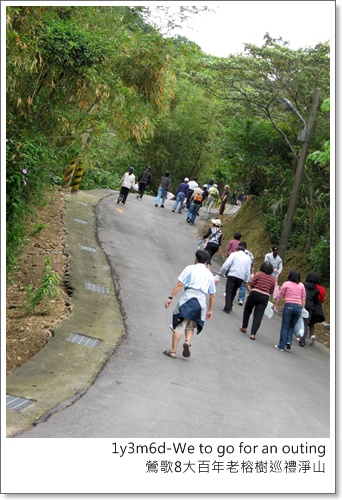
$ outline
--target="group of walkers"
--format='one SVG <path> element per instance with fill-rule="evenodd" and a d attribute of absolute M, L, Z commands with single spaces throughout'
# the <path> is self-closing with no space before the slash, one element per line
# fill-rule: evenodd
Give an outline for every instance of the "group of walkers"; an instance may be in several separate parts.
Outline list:
<path fill-rule="evenodd" d="M 221 255 L 222 235 L 220 219 L 211 219 L 212 224 L 203 235 L 196 252 L 194 264 L 186 267 L 179 276 L 177 282 L 165 303 L 165 308 L 169 307 L 175 295 L 184 287 L 184 291 L 173 312 L 171 329 L 172 333 L 171 349 L 165 349 L 164 354 L 172 358 L 176 358 L 177 347 L 183 334 L 185 338 L 183 345 L 183 357 L 190 357 L 190 342 L 195 330 L 199 333 L 204 328 L 204 320 L 211 320 L 215 301 L 216 287 L 222 275 L 226 279 L 224 312 L 228 314 L 232 312 L 234 300 L 238 291 L 238 305 L 244 306 L 240 331 L 246 334 L 251 314 L 253 316 L 249 339 L 255 340 L 271 298 L 275 300 L 274 311 L 278 312 L 280 301 L 286 302 L 283 309 L 279 340 L 275 347 L 279 351 L 290 350 L 295 329 L 301 318 L 304 324 L 303 333 L 298 337 L 299 345 L 304 348 L 308 335 L 312 346 L 315 340 L 314 325 L 325 320 L 322 305 L 325 298 L 325 290 L 320 284 L 319 274 L 312 272 L 308 274 L 304 283 L 300 281 L 300 273 L 296 270 L 291 270 L 285 282 L 279 287 L 279 277 L 283 269 L 282 259 L 278 254 L 278 245 L 272 245 L 258 271 L 254 273 L 254 258 L 245 241 L 241 241 L 242 235 L 237 232 L 226 248 L 227 258 L 215 278 L 210 270 L 214 254 Z M 179 185 L 175 197 L 172 212 L 182 213 L 183 208 L 188 208 L 186 222 L 193 225 L 201 207 L 205 207 L 208 215 L 220 196 L 218 188 L 213 179 L 201 187 L 196 177 L 191 181 L 186 177 Z M 125 204 L 130 190 L 134 189 L 138 190 L 137 198 L 141 200 L 151 180 L 151 167 L 149 166 L 139 176 L 136 184 L 133 166 L 126 172 L 120 182 L 121 187 L 117 203 Z M 167 170 L 162 177 L 155 202 L 155 207 L 165 208 L 165 201 L 171 188 L 170 174 Z M 229 196 L 229 186 L 226 185 L 221 196 L 221 201 L 218 211 L 222 215 Z M 229 201 L 242 204 L 246 198 L 243 192 L 236 201 L 236 190 Z M 207 310 L 206 299 L 209 294 L 209 305 Z M 248 287 L 249 293 L 245 303 L 245 296 Z M 204 240 L 204 249 L 200 248 Z"/>
<path fill-rule="evenodd" d="M 225 185 L 221 197 L 214 179 L 210 179 L 208 183 L 201 186 L 195 176 L 192 181 L 186 177 L 179 185 L 176 193 L 172 212 L 182 213 L 185 208 L 188 212 L 186 222 L 193 225 L 201 208 L 205 209 L 207 214 L 210 214 L 213 207 L 220 201 L 218 208 L 218 214 L 222 215 L 229 198 L 229 185 Z M 151 165 L 141 172 L 136 182 L 134 172 L 134 167 L 130 167 L 128 171 L 123 176 L 120 182 L 120 191 L 117 203 L 125 204 L 130 190 L 134 190 L 138 191 L 137 198 L 141 200 L 147 187 L 148 187 L 151 181 Z M 166 171 L 164 175 L 162 176 L 155 201 L 155 207 L 159 207 L 159 202 L 161 208 L 165 208 L 165 202 L 171 190 L 171 183 L 170 172 Z M 235 190 L 230 201 L 234 205 L 238 204 L 241 205 L 246 198 L 243 192 L 239 197 L 239 201 L 236 200 L 236 192 Z"/>
<path fill-rule="evenodd" d="M 255 340 L 267 307 L 272 304 L 269 299 L 276 298 L 273 310 L 278 311 L 279 303 L 284 300 L 285 304 L 283 309 L 279 340 L 275 347 L 278 351 L 290 350 L 297 322 L 302 318 L 304 325 L 304 331 L 298 338 L 300 347 L 304 347 L 306 338 L 310 333 L 310 344 L 313 345 L 315 340 L 314 325 L 325 320 L 322 306 L 325 296 L 325 289 L 320 285 L 319 274 L 312 272 L 308 273 L 304 284 L 300 282 L 300 273 L 296 270 L 291 270 L 285 282 L 279 288 L 278 279 L 283 269 L 282 259 L 278 254 L 278 245 L 272 245 L 271 252 L 266 254 L 259 270 L 254 275 L 254 258 L 252 253 L 248 251 L 246 241 L 241 241 L 242 233 L 235 233 L 233 238 L 226 247 L 227 258 L 215 278 L 210 271 L 212 256 L 221 252 L 222 233 L 220 229 L 221 221 L 217 219 L 212 219 L 213 226 L 202 236 L 207 239 L 205 250 L 197 250 L 194 265 L 187 266 L 180 275 L 176 284 L 165 303 L 165 308 L 169 307 L 174 296 L 184 287 L 184 291 L 173 313 L 171 329 L 173 333 L 171 349 L 166 349 L 163 354 L 176 359 L 177 347 L 184 333 L 183 357 L 190 357 L 190 342 L 196 328 L 198 334 L 203 328 L 205 319 L 211 320 L 215 301 L 216 287 L 222 275 L 226 278 L 224 312 L 228 314 L 232 312 L 234 300 L 239 289 L 238 304 L 243 306 L 247 286 L 250 291 L 243 310 L 241 332 L 246 333 L 251 315 L 253 314 L 250 336 L 250 340 Z M 209 307 L 206 311 L 206 295 L 209 295 Z M 243 289 L 243 296 L 239 296 Z"/>
<path fill-rule="evenodd" d="M 140 201 L 143 196 L 146 189 L 151 181 L 151 173 L 152 167 L 148 166 L 139 176 L 136 184 L 135 176 L 134 171 L 135 171 L 134 167 L 130 167 L 128 171 L 123 176 L 120 181 L 120 190 L 117 202 L 119 204 L 125 205 L 129 192 L 134 189 L 138 192 L 137 197 Z"/>

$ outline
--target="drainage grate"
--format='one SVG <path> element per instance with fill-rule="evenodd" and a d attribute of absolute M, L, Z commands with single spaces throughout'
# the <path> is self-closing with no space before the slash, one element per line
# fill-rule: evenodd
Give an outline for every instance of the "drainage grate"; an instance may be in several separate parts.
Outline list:
<path fill-rule="evenodd" d="M 87 246 L 80 244 L 79 243 L 79 247 L 83 250 L 84 250 L 96 253 L 97 250 L 95 248 Z"/>
<path fill-rule="evenodd" d="M 104 294 L 107 294 L 108 292 L 108 288 L 104 286 L 100 285 L 97 285 L 89 282 L 85 282 L 85 288 L 89 290 Z"/>
<path fill-rule="evenodd" d="M 6 409 L 11 409 L 19 411 L 34 403 L 36 401 L 15 396 L 7 395 L 6 396 Z"/>
<path fill-rule="evenodd" d="M 73 216 L 73 220 L 78 223 L 84 224 L 88 224 L 88 221 L 86 220 L 81 219 L 74 217 Z"/>
<path fill-rule="evenodd" d="M 92 338 L 82 335 L 83 334 L 72 333 L 68 339 L 66 339 L 70 342 L 85 346 L 94 348 L 99 346 L 97 345 L 99 345 L 101 341 L 97 339 Z"/>

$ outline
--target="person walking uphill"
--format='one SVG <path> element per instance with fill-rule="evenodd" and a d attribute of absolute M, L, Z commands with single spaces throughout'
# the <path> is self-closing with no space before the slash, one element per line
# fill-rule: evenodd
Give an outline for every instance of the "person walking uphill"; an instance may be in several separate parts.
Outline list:
<path fill-rule="evenodd" d="M 123 176 L 120 182 L 121 187 L 119 195 L 117 202 L 119 205 L 120 201 L 123 205 L 125 205 L 130 189 L 133 189 L 135 182 L 134 168 L 130 167 L 128 171 Z"/>
<path fill-rule="evenodd" d="M 281 258 L 278 254 L 278 245 L 274 244 L 271 247 L 271 252 L 266 254 L 264 260 L 270 262 L 273 266 L 274 270 L 273 275 L 277 280 L 283 269 L 283 263 Z"/>
<path fill-rule="evenodd" d="M 140 201 L 141 200 L 147 187 L 150 183 L 151 179 L 151 172 L 152 168 L 150 166 L 146 168 L 146 170 L 141 173 L 138 179 L 138 193 L 137 197 Z"/>
<path fill-rule="evenodd" d="M 185 178 L 183 182 L 179 185 L 176 194 L 176 200 L 173 206 L 172 212 L 176 211 L 178 205 L 179 205 L 178 212 L 178 213 L 182 213 L 182 209 L 184 201 L 189 195 L 189 188 L 188 183 L 189 179 Z"/>
<path fill-rule="evenodd" d="M 212 318 L 216 290 L 213 275 L 207 267 L 207 264 L 210 257 L 206 250 L 197 250 L 195 256 L 195 263 L 186 267 L 178 277 L 178 281 L 165 303 L 165 308 L 169 307 L 174 296 L 184 287 L 185 291 L 179 300 L 173 313 L 171 329 L 172 331 L 172 345 L 171 349 L 164 350 L 163 354 L 172 358 L 176 358 L 177 347 L 182 336 L 185 332 L 185 341 L 183 344 L 183 352 L 182 354 L 185 358 L 190 356 L 191 339 L 196 327 L 198 335 L 202 330 L 204 325 L 204 321 Z M 209 305 L 207 311 L 206 297 L 209 293 Z"/>
<path fill-rule="evenodd" d="M 252 326 L 251 330 L 250 339 L 255 340 L 257 332 L 260 328 L 261 322 L 271 294 L 273 293 L 275 285 L 275 280 L 272 275 L 273 271 L 273 265 L 269 262 L 263 262 L 259 270 L 253 277 L 248 284 L 252 289 L 247 299 L 243 314 L 243 320 L 240 329 L 243 333 L 246 333 L 250 316 L 254 309 Z"/>
<path fill-rule="evenodd" d="M 245 252 L 246 246 L 246 242 L 240 242 L 236 252 L 233 252 L 227 259 L 222 266 L 218 274 L 223 276 L 227 276 L 226 289 L 224 312 L 229 313 L 232 311 L 233 302 L 239 287 L 244 283 L 248 283 L 250 276 L 250 258 Z"/>
<path fill-rule="evenodd" d="M 319 283 L 319 275 L 314 272 L 310 272 L 307 276 L 304 285 L 306 293 L 306 297 L 305 308 L 309 314 L 308 318 L 304 318 L 304 335 L 298 339 L 299 343 L 299 346 L 304 347 L 305 345 L 305 339 L 310 331 L 310 344 L 313 345 L 316 338 L 314 334 L 314 327 L 315 323 L 324 321 L 324 317 L 321 300 L 320 299 L 320 294 L 319 290 L 317 286 Z"/>
<path fill-rule="evenodd" d="M 167 196 L 168 191 L 170 191 L 171 182 L 171 178 L 168 176 L 170 175 L 169 171 L 166 171 L 164 175 L 165 176 L 162 176 L 160 185 L 158 190 L 158 194 L 155 201 L 155 207 L 158 207 L 160 199 L 161 199 L 161 208 L 164 208 L 165 204 L 165 200 Z"/>
<path fill-rule="evenodd" d="M 230 186 L 226 185 L 224 186 L 224 190 L 221 196 L 221 203 L 218 209 L 218 213 L 221 215 L 223 215 L 227 201 L 228 201 L 229 191 L 229 187 Z"/>
<path fill-rule="evenodd" d="M 228 257 L 230 256 L 230 254 L 236 251 L 240 243 L 240 240 L 242 236 L 241 233 L 237 232 L 236 232 L 232 240 L 230 240 L 226 248 L 226 252 Z"/>
<path fill-rule="evenodd" d="M 282 286 L 275 304 L 275 308 L 277 308 L 281 299 L 285 298 L 285 305 L 283 311 L 281 328 L 279 341 L 275 348 L 281 351 L 284 351 L 285 347 L 291 350 L 294 327 L 300 316 L 303 308 L 305 307 L 306 295 L 305 287 L 300 281 L 300 273 L 295 270 L 291 270 L 288 276 L 288 280 Z"/>
<path fill-rule="evenodd" d="M 211 261 L 214 254 L 218 253 L 219 256 L 221 252 L 222 232 L 220 228 L 221 224 L 221 219 L 211 219 L 213 227 L 208 229 L 208 231 L 203 235 L 202 240 L 207 239 L 206 251 L 208 251 L 210 258 L 208 264 L 211 265 Z"/>
<path fill-rule="evenodd" d="M 209 194 L 207 201 L 207 213 L 210 214 L 213 204 L 216 203 L 219 198 L 219 193 L 217 184 L 215 184 L 208 190 Z"/>

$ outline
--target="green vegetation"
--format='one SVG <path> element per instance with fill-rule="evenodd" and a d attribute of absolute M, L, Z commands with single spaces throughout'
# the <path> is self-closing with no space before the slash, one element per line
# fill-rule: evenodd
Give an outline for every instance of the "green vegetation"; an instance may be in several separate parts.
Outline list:
<path fill-rule="evenodd" d="M 284 40 L 265 35 L 262 47 L 246 44 L 244 53 L 218 58 L 206 54 L 194 43 L 183 37 L 164 37 L 154 23 L 148 7 L 106 6 L 87 6 L 8 6 L 6 10 L 7 60 L 7 143 L 6 204 L 7 226 L 7 273 L 14 269 L 27 230 L 26 216 L 33 213 L 53 185 L 61 185 L 65 171 L 75 158 L 80 158 L 85 169 L 80 189 L 108 188 L 116 190 L 124 172 L 133 165 L 138 175 L 148 164 L 152 166 L 151 192 L 156 195 L 161 175 L 169 169 L 174 191 L 182 178 L 197 176 L 202 184 L 213 177 L 221 190 L 227 182 L 233 190 L 242 191 L 256 197 L 270 241 L 279 242 L 302 142 L 297 138 L 302 125 L 296 114 L 282 109 L 282 98 L 288 98 L 307 121 L 314 90 L 321 88 L 321 100 L 288 247 L 289 256 L 293 251 L 304 254 L 309 265 L 317 268 L 325 282 L 329 283 L 330 165 L 330 74 L 329 45 L 321 42 L 314 47 L 292 50 Z M 176 21 L 168 15 L 168 7 L 158 7 L 166 25 Z M 191 10 L 196 11 L 195 7 L 183 8 L 179 10 L 182 18 Z"/>
<path fill-rule="evenodd" d="M 27 315 L 33 312 L 38 304 L 47 299 L 57 296 L 61 292 L 57 286 L 60 280 L 60 276 L 53 270 L 51 266 L 51 262 L 48 257 L 44 262 L 43 277 L 38 289 L 35 290 L 32 285 L 28 285 L 26 289 L 28 300 L 26 311 Z"/>

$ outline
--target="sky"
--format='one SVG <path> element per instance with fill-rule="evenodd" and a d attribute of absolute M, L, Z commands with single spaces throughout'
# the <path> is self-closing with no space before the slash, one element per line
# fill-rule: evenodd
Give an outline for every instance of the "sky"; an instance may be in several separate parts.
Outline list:
<path fill-rule="evenodd" d="M 193 29 L 183 27 L 172 34 L 179 34 L 197 43 L 204 52 L 215 56 L 226 57 L 230 54 L 234 54 L 243 52 L 244 43 L 251 43 L 259 46 L 263 45 L 263 38 L 267 31 L 272 38 L 282 37 L 283 41 L 288 41 L 290 48 L 295 50 L 301 47 L 315 46 L 319 42 L 329 41 L 333 46 L 335 39 L 335 4 L 334 0 L 314 1 L 297 1 L 293 0 L 287 1 L 276 0 L 262 1 L 249 1 L 245 0 L 235 1 L 228 0 L 219 2 L 191 2 L 195 6 L 207 5 L 216 9 L 216 13 L 205 12 L 194 16 L 191 24 Z M 172 2 L 173 6 L 187 4 L 187 2 Z"/>

